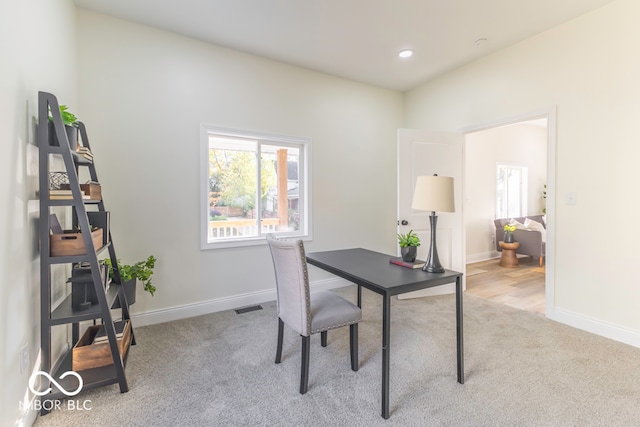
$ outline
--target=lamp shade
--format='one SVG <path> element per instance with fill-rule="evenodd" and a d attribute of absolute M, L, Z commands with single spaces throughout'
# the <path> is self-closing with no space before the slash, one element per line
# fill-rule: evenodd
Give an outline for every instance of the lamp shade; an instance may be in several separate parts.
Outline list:
<path fill-rule="evenodd" d="M 412 209 L 437 212 L 455 212 L 454 191 L 454 182 L 453 177 L 443 177 L 434 175 L 432 176 L 419 176 L 417 179 L 412 202 Z"/>

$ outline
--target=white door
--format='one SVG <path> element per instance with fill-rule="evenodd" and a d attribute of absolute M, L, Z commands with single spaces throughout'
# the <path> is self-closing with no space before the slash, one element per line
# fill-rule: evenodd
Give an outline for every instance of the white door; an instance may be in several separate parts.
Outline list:
<path fill-rule="evenodd" d="M 435 213 L 438 217 L 436 231 L 437 249 L 440 261 L 444 268 L 464 272 L 464 266 L 462 204 L 462 180 L 463 162 L 462 149 L 463 135 L 459 133 L 444 133 L 410 129 L 398 129 L 398 233 L 406 233 L 411 229 L 420 237 L 421 245 L 418 249 L 418 259 L 425 260 L 429 251 L 430 237 L 429 212 L 412 210 L 411 205 L 417 176 L 428 175 L 450 176 L 454 178 L 455 206 L 455 213 Z M 455 292 L 455 283 L 400 295 L 400 299 L 451 293 Z"/>

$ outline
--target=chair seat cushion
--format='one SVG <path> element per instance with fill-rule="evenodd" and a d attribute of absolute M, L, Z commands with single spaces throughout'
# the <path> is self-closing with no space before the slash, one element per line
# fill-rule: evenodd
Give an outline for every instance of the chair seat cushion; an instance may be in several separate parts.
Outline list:
<path fill-rule="evenodd" d="M 359 322 L 361 319 L 361 309 L 356 305 L 348 301 L 335 293 L 326 291 L 311 293 L 310 297 L 311 321 L 311 334 L 317 333 Z"/>

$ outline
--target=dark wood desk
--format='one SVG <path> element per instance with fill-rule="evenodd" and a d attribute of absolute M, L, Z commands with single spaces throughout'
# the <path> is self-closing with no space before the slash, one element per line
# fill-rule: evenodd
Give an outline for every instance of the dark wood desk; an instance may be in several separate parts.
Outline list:
<path fill-rule="evenodd" d="M 457 339 L 457 379 L 459 383 L 464 384 L 463 326 L 462 273 L 447 270 L 443 273 L 428 273 L 418 269 L 411 269 L 394 265 L 389 262 L 390 255 L 359 248 L 311 253 L 307 254 L 307 260 L 309 264 L 316 266 L 354 283 L 358 286 L 357 304 L 361 307 L 361 286 L 383 296 L 382 329 L 382 417 L 388 420 L 389 416 L 390 321 L 391 296 L 456 282 L 456 317 Z"/>

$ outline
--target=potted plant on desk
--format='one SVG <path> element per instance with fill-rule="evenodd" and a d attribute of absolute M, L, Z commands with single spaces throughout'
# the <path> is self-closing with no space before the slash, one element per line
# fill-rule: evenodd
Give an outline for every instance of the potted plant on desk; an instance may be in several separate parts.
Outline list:
<path fill-rule="evenodd" d="M 398 240 L 401 251 L 402 260 L 405 262 L 414 262 L 416 258 L 417 254 L 417 247 L 421 245 L 419 237 L 411 230 L 406 234 L 398 234 Z"/>
<path fill-rule="evenodd" d="M 148 292 L 153 296 L 157 288 L 152 284 L 151 277 L 154 271 L 156 259 L 152 254 L 145 261 L 141 261 L 131 265 L 124 264 L 118 258 L 117 266 L 120 276 L 120 280 L 124 288 L 128 304 L 131 305 L 136 301 L 136 284 L 139 279 L 143 285 L 143 289 Z M 104 260 L 110 268 L 110 276 L 113 280 L 113 268 L 110 257 Z M 120 308 L 119 301 L 117 301 L 113 308 Z"/>

